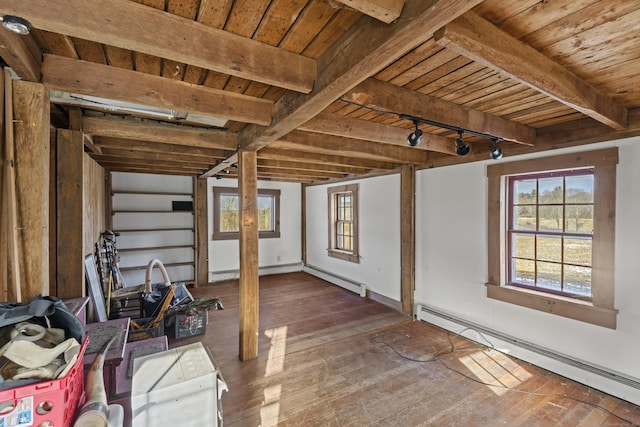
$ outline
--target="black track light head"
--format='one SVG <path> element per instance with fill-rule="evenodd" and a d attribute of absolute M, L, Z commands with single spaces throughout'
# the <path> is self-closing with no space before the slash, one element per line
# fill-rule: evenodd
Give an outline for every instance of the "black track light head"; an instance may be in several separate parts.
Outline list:
<path fill-rule="evenodd" d="M 466 143 L 464 142 L 463 137 L 463 133 L 464 132 L 460 131 L 458 133 L 458 137 L 455 141 L 456 147 L 456 154 L 460 156 L 463 156 L 469 153 L 470 150 L 470 146 Z"/>
<path fill-rule="evenodd" d="M 502 158 L 503 157 L 503 153 L 501 149 L 497 146 L 498 139 L 492 139 L 492 146 L 490 149 L 490 154 L 492 159 L 494 160 L 498 160 Z"/>
<path fill-rule="evenodd" d="M 423 133 L 418 127 L 418 121 L 414 121 L 415 129 L 407 138 L 407 141 L 408 145 L 414 147 L 420 144 Z"/>

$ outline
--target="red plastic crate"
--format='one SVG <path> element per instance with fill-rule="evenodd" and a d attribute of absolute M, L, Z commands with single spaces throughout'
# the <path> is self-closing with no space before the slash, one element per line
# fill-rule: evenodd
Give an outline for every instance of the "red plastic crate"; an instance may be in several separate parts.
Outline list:
<path fill-rule="evenodd" d="M 78 407 L 84 399 L 84 355 L 88 342 L 88 338 L 86 338 L 80 349 L 77 360 L 74 365 L 65 377 L 59 379 L 40 382 L 16 388 L 0 391 L 0 406 L 6 408 L 0 417 L 0 426 L 14 426 L 18 427 L 29 426 L 66 427 L 71 425 Z M 13 406 L 13 411 L 6 412 Z"/>

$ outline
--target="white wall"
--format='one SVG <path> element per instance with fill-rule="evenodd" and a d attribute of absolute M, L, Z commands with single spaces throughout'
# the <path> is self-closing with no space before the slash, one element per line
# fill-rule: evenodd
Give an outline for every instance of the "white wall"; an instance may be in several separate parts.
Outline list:
<path fill-rule="evenodd" d="M 487 198 L 486 165 L 492 161 L 418 171 L 417 175 L 416 268 L 416 283 L 415 300 L 438 310 L 509 335 L 514 336 L 573 358 L 640 380 L 640 314 L 637 306 L 640 299 L 640 249 L 637 241 L 640 235 L 640 138 L 622 140 L 554 151 L 553 153 L 520 156 L 509 158 L 507 151 L 502 162 L 618 146 L 620 159 L 617 172 L 615 286 L 615 305 L 619 312 L 616 331 L 487 298 L 484 284 L 487 278 Z"/>
<path fill-rule="evenodd" d="M 127 287 L 145 283 L 146 269 L 125 270 L 130 267 L 145 267 L 152 259 L 157 258 L 164 264 L 171 281 L 190 281 L 194 280 L 194 223 L 194 212 L 172 212 L 172 201 L 192 201 L 193 181 L 192 177 L 166 175 L 112 172 L 112 208 L 116 212 L 113 218 L 113 230 L 126 230 L 117 239 L 117 246 L 120 252 L 120 267 Z M 152 281 L 157 284 L 163 281 L 159 268 L 153 268 L 152 273 Z M 193 263 L 190 265 L 169 265 L 174 263 Z M 173 248 L 162 248 L 179 245 L 189 247 Z M 166 230 L 172 228 L 185 228 L 189 230 Z M 137 192 L 129 195 L 125 192 Z"/>
<path fill-rule="evenodd" d="M 307 265 L 323 270 L 365 285 L 370 290 L 396 301 L 400 301 L 400 174 L 396 174 L 360 180 L 349 181 L 349 184 L 359 183 L 358 198 L 359 219 L 358 217 L 360 263 L 355 263 L 327 256 L 328 240 L 328 206 L 327 185 L 307 187 L 306 199 L 307 203 Z"/>
<path fill-rule="evenodd" d="M 301 266 L 301 185 L 296 183 L 288 183 L 265 181 L 258 181 L 258 189 L 280 189 L 280 238 L 259 238 L 259 266 L 262 270 L 266 267 L 291 266 L 295 270 L 300 270 Z M 239 245 L 238 240 L 212 240 L 213 230 L 213 186 L 237 188 L 238 184 L 237 180 L 231 179 L 219 179 L 209 178 L 207 186 L 208 235 L 209 243 L 208 247 L 209 269 L 210 280 L 219 280 L 227 278 L 238 277 L 239 261 Z M 275 272 L 283 270 L 270 269 Z"/>

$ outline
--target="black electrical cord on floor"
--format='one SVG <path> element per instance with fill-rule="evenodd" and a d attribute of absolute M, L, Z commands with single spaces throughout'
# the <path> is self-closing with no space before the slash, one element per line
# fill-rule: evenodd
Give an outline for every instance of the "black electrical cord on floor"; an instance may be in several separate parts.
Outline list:
<path fill-rule="evenodd" d="M 456 349 L 452 339 L 451 335 L 447 333 L 447 337 L 451 348 L 444 351 L 436 352 L 433 356 L 426 359 L 419 359 L 408 356 L 401 353 L 392 345 L 385 341 L 379 340 L 379 336 L 390 334 L 388 332 L 377 334 L 371 338 L 371 342 L 385 346 L 389 348 L 396 354 L 403 359 L 418 363 L 423 363 L 438 362 L 447 369 L 458 374 L 467 379 L 474 382 L 485 386 L 501 388 L 506 390 L 530 395 L 541 396 L 566 398 L 595 408 L 613 416 L 635 427 L 640 427 L 640 426 L 600 405 L 568 395 L 560 393 L 547 393 L 528 391 L 499 384 L 493 384 L 482 381 L 472 377 L 458 370 L 447 365 L 440 357 L 462 351 L 479 350 L 483 352 L 487 350 L 495 350 L 494 346 L 481 332 L 471 328 L 465 328 L 453 336 L 458 337 L 467 330 L 471 330 L 479 334 L 486 343 L 487 341 L 488 346 L 478 347 L 463 349 Z M 390 332 L 396 334 L 404 334 L 400 331 Z"/>

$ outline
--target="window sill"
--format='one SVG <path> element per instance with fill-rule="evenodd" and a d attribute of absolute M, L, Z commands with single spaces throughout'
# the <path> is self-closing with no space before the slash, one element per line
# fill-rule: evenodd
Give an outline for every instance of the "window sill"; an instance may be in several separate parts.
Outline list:
<path fill-rule="evenodd" d="M 501 286 L 491 283 L 486 283 L 487 293 L 487 297 L 509 303 L 589 323 L 613 329 L 616 329 L 616 321 L 618 310 L 614 309 L 595 306 L 592 303 L 560 296 L 549 295 L 544 293 L 512 286 Z"/>
<path fill-rule="evenodd" d="M 342 251 L 334 249 L 328 249 L 328 256 L 348 261 L 355 263 L 359 263 L 359 257 L 357 254 L 349 253 L 351 252 Z"/>

